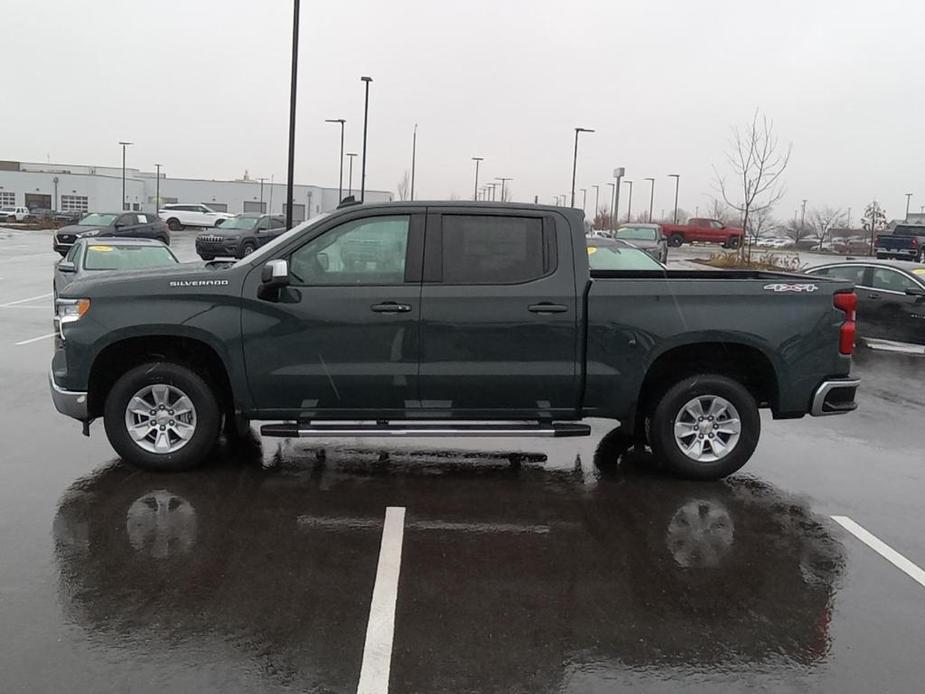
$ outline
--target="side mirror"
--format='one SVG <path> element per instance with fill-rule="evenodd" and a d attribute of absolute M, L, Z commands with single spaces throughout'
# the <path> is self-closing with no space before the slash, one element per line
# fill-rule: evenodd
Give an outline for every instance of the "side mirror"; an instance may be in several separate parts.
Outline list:
<path fill-rule="evenodd" d="M 909 296 L 916 296 L 921 297 L 925 296 L 925 289 L 917 287 L 909 287 L 905 289 L 905 294 Z"/>
<path fill-rule="evenodd" d="M 281 259 L 276 259 L 268 262 L 263 266 L 261 274 L 261 281 L 264 287 L 268 289 L 279 288 L 288 285 L 290 280 L 287 260 Z"/>
<path fill-rule="evenodd" d="M 62 260 L 57 265 L 57 269 L 62 272 L 67 273 L 72 273 L 76 272 L 76 267 L 74 263 L 70 261 L 66 261 Z"/>

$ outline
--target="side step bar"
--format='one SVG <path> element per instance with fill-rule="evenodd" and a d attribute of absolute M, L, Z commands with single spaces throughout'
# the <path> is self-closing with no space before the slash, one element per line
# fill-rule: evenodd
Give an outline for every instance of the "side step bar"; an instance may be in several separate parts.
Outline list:
<path fill-rule="evenodd" d="M 377 422 L 331 423 L 326 422 L 267 424 L 260 427 L 261 436 L 290 438 L 349 437 L 506 437 L 513 436 L 556 437 L 590 436 L 591 430 L 589 425 L 577 423 L 503 422 L 455 423 L 451 421 L 437 422 Z"/>

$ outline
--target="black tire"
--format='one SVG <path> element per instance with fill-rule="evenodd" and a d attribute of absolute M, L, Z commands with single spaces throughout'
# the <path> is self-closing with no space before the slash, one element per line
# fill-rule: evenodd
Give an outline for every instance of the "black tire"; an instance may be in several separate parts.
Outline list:
<path fill-rule="evenodd" d="M 238 255 L 238 258 L 243 258 L 253 253 L 256 249 L 256 244 L 251 241 L 247 241 L 241 245 Z"/>
<path fill-rule="evenodd" d="M 222 420 L 222 413 L 215 395 L 209 384 L 189 368 L 170 362 L 151 362 L 131 369 L 118 379 L 107 396 L 104 408 L 104 420 L 107 436 L 112 446 L 126 463 L 145 469 L 155 471 L 178 471 L 192 468 L 201 464 L 217 442 Z M 126 409 L 130 399 L 146 385 L 165 384 L 178 388 L 191 400 L 196 412 L 196 428 L 186 444 L 173 452 L 157 453 L 146 451 L 137 444 L 128 433 L 125 421 Z"/>
<path fill-rule="evenodd" d="M 200 254 L 200 258 L 205 261 L 210 261 L 214 260 L 215 256 L 214 255 L 206 254 Z"/>
<path fill-rule="evenodd" d="M 881 253 L 877 253 L 876 256 L 877 259 L 884 259 L 887 257 L 886 255 Z"/>
<path fill-rule="evenodd" d="M 651 418 L 650 441 L 653 452 L 658 459 L 662 460 L 673 474 L 687 479 L 708 480 L 719 479 L 735 472 L 749 460 L 757 445 L 760 434 L 760 419 L 756 401 L 749 391 L 736 380 L 716 374 L 700 374 L 683 379 L 669 388 L 658 401 Z M 698 461 L 688 456 L 681 448 L 675 437 L 675 422 L 685 406 L 697 396 L 717 396 L 726 400 L 738 411 L 740 426 L 739 438 L 730 451 L 715 461 Z"/>
<path fill-rule="evenodd" d="M 182 229 L 182 225 L 180 224 L 178 219 L 174 218 L 170 218 L 166 221 L 168 228 L 172 231 L 178 231 Z"/>
<path fill-rule="evenodd" d="M 723 247 L 729 249 L 737 249 L 740 244 L 740 240 L 738 236 L 733 236 L 728 238 L 723 244 Z"/>
<path fill-rule="evenodd" d="M 669 245 L 673 247 L 679 247 L 683 245 L 684 239 L 683 235 L 679 233 L 673 233 L 669 238 Z"/>

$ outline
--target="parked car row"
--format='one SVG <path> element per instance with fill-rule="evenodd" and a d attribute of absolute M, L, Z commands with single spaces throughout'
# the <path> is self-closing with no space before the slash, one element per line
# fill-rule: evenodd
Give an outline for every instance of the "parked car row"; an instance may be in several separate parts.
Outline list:
<path fill-rule="evenodd" d="M 151 212 L 120 212 L 99 213 L 95 212 L 86 215 L 75 224 L 64 226 L 56 230 L 53 236 L 53 249 L 63 256 L 68 252 L 75 242 L 80 239 L 101 237 L 144 238 L 157 240 L 169 246 L 170 238 L 167 225 Z"/>

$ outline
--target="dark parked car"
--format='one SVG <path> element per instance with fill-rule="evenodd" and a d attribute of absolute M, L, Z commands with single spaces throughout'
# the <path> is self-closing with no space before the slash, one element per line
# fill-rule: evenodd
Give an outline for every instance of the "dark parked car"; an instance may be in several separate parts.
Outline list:
<path fill-rule="evenodd" d="M 925 262 L 925 225 L 903 224 L 898 224 L 891 234 L 883 234 L 877 238 L 875 246 L 875 254 L 878 259 L 892 258 L 917 262 Z"/>
<path fill-rule="evenodd" d="M 260 428 L 263 435 L 289 438 L 350 436 L 588 436 L 588 417 L 616 419 L 634 444 L 651 446 L 656 456 L 678 475 L 703 479 L 722 477 L 740 468 L 753 454 L 762 428 L 758 408 L 767 408 L 778 420 L 854 411 L 858 380 L 850 375 L 856 295 L 850 285 L 804 275 L 751 271 L 644 269 L 593 269 L 580 210 L 526 204 L 434 203 L 356 204 L 302 224 L 224 270 L 182 265 L 168 274 L 152 270 L 73 282 L 56 301 L 62 328 L 51 370 L 52 399 L 59 411 L 85 424 L 102 415 L 109 440 L 124 460 L 149 469 L 176 470 L 202 464 L 218 439 L 223 420 L 232 436 L 251 420 L 272 420 Z"/>
<path fill-rule="evenodd" d="M 157 240 L 169 245 L 170 240 L 169 231 L 166 224 L 153 213 L 139 212 L 125 212 L 121 213 L 90 213 L 83 217 L 77 224 L 65 226 L 57 229 L 53 237 L 53 249 L 64 256 L 76 240 L 83 238 L 110 237 L 125 238 L 145 238 Z"/>
<path fill-rule="evenodd" d="M 868 259 L 857 261 L 846 261 L 819 266 L 806 271 L 812 275 L 847 280 L 855 285 L 858 298 L 857 311 L 857 330 L 860 337 L 925 345 L 925 267 L 913 262 Z"/>
<path fill-rule="evenodd" d="M 615 238 L 631 242 L 635 246 L 644 250 L 661 263 L 667 263 L 668 253 L 668 241 L 659 224 L 643 224 L 626 224 L 619 227 L 615 233 Z"/>
<path fill-rule="evenodd" d="M 230 257 L 241 258 L 248 255 L 261 246 L 274 239 L 285 231 L 285 217 L 255 213 L 242 213 L 224 221 L 221 225 L 200 234 L 196 238 L 196 252 L 203 260 L 211 260 L 217 257 Z"/>
<path fill-rule="evenodd" d="M 55 213 L 53 217 L 54 221 L 62 225 L 76 224 L 88 213 L 85 211 L 60 211 Z"/>
<path fill-rule="evenodd" d="M 97 274 L 102 271 L 128 270 L 175 265 L 180 262 L 169 247 L 159 241 L 147 239 L 125 238 L 113 239 L 93 238 L 79 240 L 73 244 L 65 257 L 56 264 L 54 275 L 54 287 L 55 297 L 65 287 L 73 281 Z"/>

